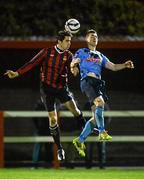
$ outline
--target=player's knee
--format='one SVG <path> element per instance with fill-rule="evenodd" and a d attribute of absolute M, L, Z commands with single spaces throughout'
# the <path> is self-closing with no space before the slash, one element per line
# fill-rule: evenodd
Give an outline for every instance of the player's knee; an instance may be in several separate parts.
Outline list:
<path fill-rule="evenodd" d="M 51 117 L 50 119 L 49 117 L 50 125 L 51 127 L 55 126 L 57 123 L 57 119 L 55 117 Z"/>
<path fill-rule="evenodd" d="M 72 112 L 75 117 L 78 117 L 83 113 L 77 108 Z"/>
<path fill-rule="evenodd" d="M 52 136 L 56 136 L 59 132 L 59 129 L 57 123 L 55 126 L 51 127 L 52 126 L 49 127 L 50 131 L 50 133 Z"/>
<path fill-rule="evenodd" d="M 93 116 L 90 120 L 90 122 L 94 125 L 92 126 L 96 127 L 96 121 L 94 117 Z"/>
<path fill-rule="evenodd" d="M 104 107 L 105 102 L 104 101 L 102 97 L 98 97 L 94 100 L 94 104 L 97 106 L 95 107 Z"/>

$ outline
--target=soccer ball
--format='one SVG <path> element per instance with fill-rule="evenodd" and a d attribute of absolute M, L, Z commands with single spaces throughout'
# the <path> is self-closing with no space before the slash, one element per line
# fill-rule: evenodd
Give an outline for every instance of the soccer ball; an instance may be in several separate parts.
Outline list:
<path fill-rule="evenodd" d="M 80 29 L 80 24 L 78 20 L 76 19 L 70 19 L 66 21 L 65 26 L 65 30 L 70 32 L 72 34 L 76 34 Z"/>

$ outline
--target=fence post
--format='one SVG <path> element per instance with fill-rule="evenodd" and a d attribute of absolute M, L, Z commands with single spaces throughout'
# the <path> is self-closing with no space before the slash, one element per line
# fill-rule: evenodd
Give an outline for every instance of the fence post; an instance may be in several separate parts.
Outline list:
<path fill-rule="evenodd" d="M 0 168 L 3 168 L 4 166 L 4 113 L 2 112 L 0 112 Z"/>
<path fill-rule="evenodd" d="M 57 169 L 58 168 L 60 167 L 60 163 L 57 158 L 57 150 L 58 150 L 56 145 L 54 143 L 54 156 L 53 167 Z"/>

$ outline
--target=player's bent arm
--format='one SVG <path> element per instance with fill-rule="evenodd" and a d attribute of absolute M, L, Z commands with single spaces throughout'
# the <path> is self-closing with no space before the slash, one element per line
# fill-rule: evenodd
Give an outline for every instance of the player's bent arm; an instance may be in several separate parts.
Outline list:
<path fill-rule="evenodd" d="M 79 73 L 79 68 L 77 67 L 73 67 L 75 68 L 71 68 L 71 73 L 75 76 L 77 76 Z"/>
<path fill-rule="evenodd" d="M 79 72 L 79 71 L 78 67 L 77 67 L 80 62 L 80 59 L 78 57 L 77 59 L 73 59 L 70 65 L 71 73 L 75 76 L 77 76 Z"/>
<path fill-rule="evenodd" d="M 70 66 L 72 67 L 76 66 L 80 63 L 80 59 L 78 58 L 74 58 L 76 59 L 73 59 Z"/>
<path fill-rule="evenodd" d="M 106 67 L 106 68 L 111 70 L 114 71 L 118 71 L 126 68 L 133 69 L 134 67 L 134 65 L 132 61 L 130 60 L 126 61 L 125 63 L 119 64 L 115 64 L 109 61 L 109 63 L 108 61 L 105 67 Z"/>

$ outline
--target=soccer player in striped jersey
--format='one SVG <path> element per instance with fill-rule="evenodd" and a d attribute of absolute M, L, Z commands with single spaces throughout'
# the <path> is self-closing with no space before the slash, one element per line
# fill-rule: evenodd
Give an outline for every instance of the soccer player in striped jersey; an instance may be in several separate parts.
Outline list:
<path fill-rule="evenodd" d="M 89 48 L 82 48 L 78 50 L 77 51 L 74 56 L 74 58 L 71 63 L 71 72 L 75 75 L 77 75 L 80 69 L 81 80 L 80 81 L 81 90 L 87 96 L 92 106 L 93 116 L 85 125 L 85 126 L 79 137 L 73 140 L 73 143 L 76 148 L 81 156 L 85 156 L 85 150 L 84 152 L 85 147 L 84 142 L 88 136 L 96 127 L 97 126 L 99 132 L 99 136 L 98 139 L 103 141 L 104 140 L 111 140 L 112 138 L 107 132 L 105 129 L 103 112 L 104 114 L 104 107 L 105 103 L 107 100 L 107 96 L 105 92 L 105 83 L 102 79 L 101 81 L 101 76 L 102 68 L 106 68 L 113 71 L 118 71 L 127 68 L 131 69 L 134 68 L 133 61 L 129 60 L 124 63 L 120 64 L 116 64 L 112 63 L 109 59 L 100 52 L 96 50 L 96 47 L 98 42 L 98 38 L 97 33 L 95 30 L 91 29 L 86 34 L 86 40 L 88 47 Z M 79 69 L 78 67 L 79 64 Z"/>
<path fill-rule="evenodd" d="M 6 71 L 5 75 L 7 75 L 11 79 L 22 75 L 29 71 L 31 71 L 34 67 L 38 65 L 41 67 L 41 71 L 40 75 L 41 79 L 41 88 L 40 90 L 43 101 L 48 112 L 49 121 L 51 134 L 58 148 L 58 160 L 64 160 L 65 158 L 65 153 L 62 147 L 62 145 L 60 141 L 60 132 L 57 120 L 58 120 L 56 109 L 56 99 L 60 99 L 58 100 L 65 105 L 72 113 L 82 126 L 84 126 L 85 122 L 84 117 L 83 119 L 82 113 L 77 106 L 68 88 L 67 82 L 68 80 L 68 72 L 70 69 L 70 65 L 72 58 L 72 54 L 68 49 L 70 48 L 72 35 L 69 32 L 65 31 L 59 31 L 58 33 L 57 40 L 57 44 L 54 46 L 50 48 L 46 48 L 42 49 L 39 53 L 28 62 L 16 71 L 8 70 Z"/>

